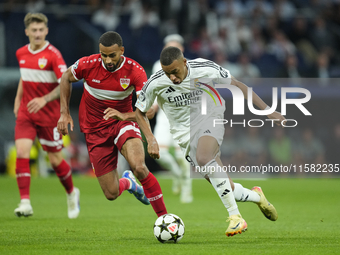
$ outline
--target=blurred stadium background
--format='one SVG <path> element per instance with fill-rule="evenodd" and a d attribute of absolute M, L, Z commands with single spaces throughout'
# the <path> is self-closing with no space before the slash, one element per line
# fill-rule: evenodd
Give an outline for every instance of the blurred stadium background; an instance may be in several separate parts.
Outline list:
<path fill-rule="evenodd" d="M 338 45 L 340 41 L 340 2 L 335 0 L 188 0 L 68 0 L 1 0 L 0 8 L 0 173 L 13 174 L 15 164 L 14 135 L 15 118 L 13 112 L 13 104 L 20 75 L 15 54 L 16 50 L 29 42 L 24 32 L 23 18 L 27 12 L 44 12 L 49 18 L 49 34 L 46 38 L 60 50 L 68 66 L 72 65 L 80 57 L 98 52 L 98 39 L 103 32 L 113 30 L 121 33 L 124 43 L 126 55 L 142 64 L 150 77 L 152 64 L 158 59 L 166 35 L 174 33 L 181 34 L 185 40 L 185 56 L 190 59 L 200 57 L 210 59 L 230 70 L 231 74 L 253 88 L 270 106 L 271 100 L 271 87 L 304 87 L 311 92 L 312 98 L 305 106 L 312 113 L 312 117 L 306 117 L 295 107 L 288 107 L 287 118 L 296 119 L 299 123 L 297 127 L 283 129 L 267 127 L 261 128 L 244 128 L 238 125 L 231 129 L 227 124 L 225 139 L 222 148 L 222 158 L 225 164 L 240 165 L 281 164 L 285 165 L 311 163 L 339 163 L 340 141 L 340 115 L 338 114 L 340 94 L 340 54 Z M 87 173 L 90 168 L 82 134 L 79 130 L 77 110 L 82 93 L 82 83 L 76 83 L 73 87 L 71 103 L 72 116 L 75 121 L 75 131 L 67 141 L 66 152 L 75 172 Z M 40 169 L 48 169 L 43 155 L 37 147 L 32 153 L 32 166 L 37 175 Z M 156 163 L 148 157 L 147 163 L 152 171 L 162 170 Z M 225 119 L 235 119 L 228 110 Z M 231 107 L 231 100 L 227 100 L 227 110 Z M 255 118 L 247 113 L 245 119 Z M 223 94 L 227 99 L 231 95 Z"/>

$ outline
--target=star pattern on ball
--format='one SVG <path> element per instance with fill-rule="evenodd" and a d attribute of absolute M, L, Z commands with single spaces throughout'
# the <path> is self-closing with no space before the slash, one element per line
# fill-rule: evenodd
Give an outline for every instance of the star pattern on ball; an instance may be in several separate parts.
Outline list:
<path fill-rule="evenodd" d="M 165 223 L 163 219 L 161 226 L 160 224 L 159 227 L 161 228 L 160 232 L 165 231 L 163 230 L 168 231 L 167 226 L 168 228 L 169 223 Z"/>
<path fill-rule="evenodd" d="M 175 221 L 176 224 L 177 222 L 178 226 L 180 225 L 183 225 L 181 219 L 180 219 L 176 217 L 174 217 Z"/>
<path fill-rule="evenodd" d="M 172 236 L 170 240 L 169 238 L 169 242 L 171 240 L 175 242 L 177 241 L 178 237 L 178 231 L 174 234 L 170 232 L 171 236 Z"/>

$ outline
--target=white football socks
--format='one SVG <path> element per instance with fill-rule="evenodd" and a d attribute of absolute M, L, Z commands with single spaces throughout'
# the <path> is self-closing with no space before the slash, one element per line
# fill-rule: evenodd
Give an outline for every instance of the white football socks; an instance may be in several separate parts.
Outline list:
<path fill-rule="evenodd" d="M 208 174 L 211 183 L 214 188 L 215 189 L 227 210 L 228 210 L 229 216 L 233 215 L 240 214 L 234 195 L 234 194 L 231 187 L 229 179 L 226 174 L 226 178 L 220 178 L 221 173 L 215 171 Z M 218 164 L 215 159 L 214 159 L 210 161 L 204 166 L 207 170 L 209 166 L 212 169 L 218 169 Z"/>
<path fill-rule="evenodd" d="M 233 191 L 236 201 L 241 202 L 258 202 L 260 201 L 260 197 L 257 193 L 253 191 L 243 187 L 242 185 L 238 183 L 234 183 L 234 191 Z"/>

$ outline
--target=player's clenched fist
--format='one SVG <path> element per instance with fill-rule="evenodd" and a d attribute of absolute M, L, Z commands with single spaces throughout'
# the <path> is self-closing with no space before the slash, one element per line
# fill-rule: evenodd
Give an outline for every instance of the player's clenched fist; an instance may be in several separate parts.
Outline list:
<path fill-rule="evenodd" d="M 70 114 L 61 114 L 59 119 L 58 121 L 57 128 L 59 133 L 63 135 L 67 135 L 68 133 L 68 126 L 70 123 L 70 128 L 72 132 L 74 126 L 72 116 L 71 118 Z"/>

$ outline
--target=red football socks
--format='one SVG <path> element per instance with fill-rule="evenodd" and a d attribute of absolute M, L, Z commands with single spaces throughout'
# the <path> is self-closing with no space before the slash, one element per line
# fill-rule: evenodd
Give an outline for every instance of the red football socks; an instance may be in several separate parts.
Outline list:
<path fill-rule="evenodd" d="M 67 193 L 70 194 L 73 190 L 72 172 L 69 165 L 68 164 L 64 159 L 57 167 L 53 167 L 55 171 L 57 176 L 59 177 L 60 181 L 64 187 Z"/>
<path fill-rule="evenodd" d="M 149 200 L 154 210 L 158 217 L 162 215 L 167 214 L 167 211 L 165 205 L 161 188 L 157 180 L 154 175 L 150 172 L 149 172 L 148 176 L 140 181 L 143 187 L 145 195 Z"/>
<path fill-rule="evenodd" d="M 21 199 L 30 199 L 29 189 L 30 187 L 30 181 L 31 177 L 30 170 L 29 159 L 19 158 L 17 158 L 16 161 L 16 177 L 20 195 Z"/>
<path fill-rule="evenodd" d="M 120 180 L 119 178 L 119 193 L 118 197 L 119 196 L 121 195 L 123 191 L 128 190 L 130 186 L 130 184 L 129 180 L 125 178 L 121 178 Z"/>

